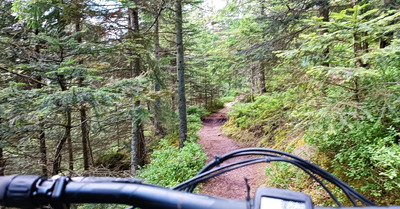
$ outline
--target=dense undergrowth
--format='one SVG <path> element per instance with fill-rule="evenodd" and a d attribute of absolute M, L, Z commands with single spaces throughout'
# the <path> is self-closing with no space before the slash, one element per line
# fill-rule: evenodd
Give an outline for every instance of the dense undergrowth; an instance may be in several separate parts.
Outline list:
<path fill-rule="evenodd" d="M 381 8 L 386 8 L 390 5 L 368 4 L 367 0 L 362 4 L 355 4 L 351 7 L 340 11 L 328 11 L 329 18 L 324 21 L 322 17 L 304 18 L 310 29 L 304 31 L 294 40 L 294 45 L 285 49 L 273 49 L 273 62 L 265 61 L 262 71 L 265 75 L 265 86 L 267 92 L 257 96 L 252 91 L 244 100 L 233 107 L 228 115 L 229 119 L 224 128 L 224 132 L 249 145 L 269 147 L 286 151 L 305 157 L 312 162 L 321 166 L 343 180 L 369 198 L 380 205 L 400 204 L 400 72 L 400 62 L 398 58 L 400 53 L 399 14 L 397 10 L 384 12 Z M 273 186 L 282 186 L 294 189 L 296 181 L 302 180 L 297 189 L 311 192 L 318 204 L 331 205 L 328 197 L 305 176 L 300 176 L 290 167 L 280 164 L 276 164 L 268 168 L 268 173 L 273 174 L 268 183 Z M 335 189 L 332 191 L 345 201 L 345 196 Z M 254 90 L 257 86 L 253 80 L 251 86 Z M 277 6 L 276 11 L 283 8 Z"/>
<path fill-rule="evenodd" d="M 177 142 L 178 140 L 177 133 L 173 133 L 160 140 L 159 145 L 159 149 L 154 150 L 150 158 L 150 162 L 138 172 L 137 177 L 138 177 L 149 183 L 155 184 L 168 187 L 171 187 L 188 179 L 194 176 L 203 166 L 207 157 L 203 150 L 202 146 L 196 143 L 199 137 L 197 132 L 201 129 L 202 125 L 201 118 L 208 114 L 208 111 L 203 108 L 199 108 L 195 106 L 190 106 L 188 109 L 188 140 L 183 148 L 179 149 Z"/>
<path fill-rule="evenodd" d="M 183 148 L 179 149 L 178 134 L 175 128 L 173 127 L 178 125 L 176 124 L 170 127 L 169 134 L 163 138 L 152 143 L 153 150 L 149 158 L 150 163 L 143 167 L 136 173 L 135 177 L 143 180 L 144 182 L 167 187 L 171 187 L 183 182 L 188 179 L 196 175 L 200 169 L 204 166 L 207 156 L 202 146 L 196 143 L 199 137 L 198 132 L 202 126 L 201 118 L 209 114 L 209 112 L 204 108 L 200 108 L 196 106 L 189 106 L 187 110 L 188 116 L 188 140 Z M 97 162 L 108 168 L 113 169 L 117 166 L 129 166 L 129 157 L 121 153 L 117 152 L 103 155 Z M 78 207 L 82 209 L 103 208 L 127 208 L 123 205 L 85 204 Z M 177 116 L 168 118 L 177 123 L 178 121 L 172 119 Z"/>
<path fill-rule="evenodd" d="M 400 148 L 399 141 L 400 132 L 397 128 L 400 121 L 388 119 L 397 117 L 395 112 L 387 113 L 385 121 L 379 114 L 367 116 L 360 114 L 359 119 L 343 116 L 336 119 L 335 113 L 329 114 L 322 108 L 310 104 L 310 97 L 301 98 L 298 89 L 277 93 L 270 93 L 255 97 L 254 101 L 243 101 L 234 105 L 228 114 L 229 120 L 224 127 L 224 132 L 248 145 L 269 147 L 294 153 L 303 157 L 331 172 L 348 183 L 362 193 L 379 204 L 400 204 L 400 177 L 399 173 L 400 167 Z M 271 179 L 266 183 L 270 186 L 288 188 L 306 192 L 312 195 L 317 204 L 328 205 L 333 204 L 328 195 L 313 181 L 299 170 L 283 163 L 277 163 L 267 168 L 267 174 Z M 329 185 L 340 199 L 346 202 L 345 196 L 336 189 Z M 323 117 L 319 117 L 322 113 Z"/>

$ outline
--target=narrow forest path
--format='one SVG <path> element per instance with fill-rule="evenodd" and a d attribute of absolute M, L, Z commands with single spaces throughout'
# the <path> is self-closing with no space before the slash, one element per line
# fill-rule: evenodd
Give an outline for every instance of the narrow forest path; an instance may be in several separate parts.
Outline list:
<path fill-rule="evenodd" d="M 248 179 L 251 189 L 251 196 L 253 196 L 255 191 L 260 185 L 264 183 L 266 178 L 265 171 L 266 164 L 261 163 L 245 167 L 225 173 L 206 182 L 200 187 L 200 193 L 210 195 L 233 199 L 238 199 L 243 200 L 246 198 L 247 194 L 246 186 L 244 178 Z M 235 102 L 232 102 L 227 104 L 225 108 L 216 113 L 214 113 L 207 117 L 203 121 L 203 126 L 199 133 L 200 138 L 198 142 L 204 147 L 204 151 L 208 153 L 207 157 L 208 157 L 207 163 L 214 159 L 214 156 L 218 155 L 219 156 L 244 147 L 239 146 L 233 139 L 222 134 L 221 129 L 222 125 L 227 121 L 226 114 Z"/>

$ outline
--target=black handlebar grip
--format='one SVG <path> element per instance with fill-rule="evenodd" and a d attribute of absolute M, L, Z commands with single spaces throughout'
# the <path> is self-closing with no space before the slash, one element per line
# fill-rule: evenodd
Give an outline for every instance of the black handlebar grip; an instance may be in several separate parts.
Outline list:
<path fill-rule="evenodd" d="M 32 193 L 35 187 L 35 183 L 41 178 L 40 176 L 28 175 L 17 175 L 15 176 L 11 176 L 1 177 L 0 182 L 0 187 L 1 205 L 5 206 L 21 208 L 34 208 L 35 204 L 32 197 Z"/>
<path fill-rule="evenodd" d="M 17 176 L 16 175 L 13 175 L 9 176 L 1 176 L 0 179 L 0 204 L 1 206 L 5 206 L 6 204 L 6 195 L 7 189 L 13 178 Z"/>

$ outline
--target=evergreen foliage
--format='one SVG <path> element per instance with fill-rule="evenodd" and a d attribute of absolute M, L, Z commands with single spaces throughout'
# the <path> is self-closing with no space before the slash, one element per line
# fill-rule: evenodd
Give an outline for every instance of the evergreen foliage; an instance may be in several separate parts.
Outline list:
<path fill-rule="evenodd" d="M 137 175 L 151 183 L 172 186 L 194 175 L 203 164 L 206 156 L 196 141 L 203 116 L 222 108 L 224 103 L 240 99 L 228 115 L 229 119 L 224 128 L 225 133 L 248 145 L 276 148 L 300 154 L 305 150 L 311 161 L 322 166 L 344 180 L 379 204 L 400 204 L 400 82 L 400 4 L 398 0 L 329 1 L 325 0 L 229 0 L 224 8 L 218 11 L 201 1 L 182 0 L 182 21 L 185 67 L 185 83 L 187 103 L 187 141 L 184 148 L 178 150 L 178 104 L 175 13 L 173 1 L 79 0 L 6 0 L 0 2 L 0 115 L 0 175 L 20 173 L 51 175 L 60 173 L 72 175 L 103 175 L 96 172 L 99 167 L 108 167 L 111 175 L 126 175 L 116 171 L 126 169 L 127 153 L 136 151 L 130 142 L 134 135 L 140 136 L 144 145 L 137 146 L 143 166 Z M 269 180 L 269 184 L 293 188 L 293 178 L 303 181 L 310 180 L 279 164 L 266 170 L 271 174 L 279 174 Z M 300 186 L 300 190 L 313 192 L 319 204 L 331 205 L 326 195 L 316 192 L 320 188 Z"/>

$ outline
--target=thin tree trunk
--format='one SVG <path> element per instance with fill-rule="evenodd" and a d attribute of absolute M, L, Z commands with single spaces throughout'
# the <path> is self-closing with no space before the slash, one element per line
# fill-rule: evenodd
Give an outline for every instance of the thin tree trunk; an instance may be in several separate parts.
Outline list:
<path fill-rule="evenodd" d="M 53 162 L 53 169 L 52 174 L 55 175 L 59 173 L 61 169 L 62 155 L 62 150 L 66 142 L 68 143 L 69 161 L 69 169 L 73 171 L 73 155 L 72 148 L 71 133 L 72 125 L 71 127 L 72 121 L 71 111 L 68 107 L 66 110 L 65 108 L 66 120 L 66 124 L 64 130 L 64 134 L 58 143 L 56 149 L 55 156 Z M 65 91 L 68 89 L 66 84 L 64 75 L 57 75 L 57 79 L 61 89 L 61 91 Z M 60 46 L 60 62 L 61 64 L 64 60 L 64 50 L 62 46 Z"/>
<path fill-rule="evenodd" d="M 355 31 L 353 35 L 353 39 L 354 43 L 353 46 L 354 56 L 356 59 L 355 63 L 354 64 L 356 68 L 358 67 L 362 67 L 363 64 L 360 58 L 358 58 L 359 56 L 359 54 L 362 49 L 361 41 L 359 37 L 359 34 Z M 356 111 L 357 113 L 356 118 L 359 119 L 360 113 L 360 111 L 358 107 L 360 102 L 359 91 L 359 86 L 358 79 L 356 76 L 353 81 L 354 83 L 354 100 L 356 103 L 356 107 L 357 107 Z M 356 0 L 352 0 L 353 7 L 357 5 L 358 1 Z"/>
<path fill-rule="evenodd" d="M 182 148 L 187 138 L 187 119 L 186 104 L 185 83 L 184 76 L 185 78 L 184 71 L 184 58 L 183 35 L 183 31 L 182 26 L 183 22 L 182 13 L 182 0 L 175 0 L 176 26 L 176 37 L 177 59 L 177 63 L 178 85 L 178 99 L 179 121 L 179 147 Z"/>
<path fill-rule="evenodd" d="M 259 71 L 259 93 L 262 94 L 268 92 L 266 91 L 265 80 L 265 71 L 263 61 L 259 61 L 259 69 L 258 67 Z"/>
<path fill-rule="evenodd" d="M 88 147 L 89 137 L 89 133 L 87 113 L 85 104 L 81 104 L 79 111 L 80 113 L 81 140 L 82 144 L 83 162 L 83 167 L 84 171 L 90 170 L 89 169 L 89 151 Z M 75 24 L 75 29 L 76 33 L 81 31 L 81 22 L 80 17 L 78 17 Z M 83 87 L 84 78 L 80 77 L 78 80 L 78 85 L 79 87 Z M 77 35 L 76 39 L 78 43 L 82 43 L 82 39 L 81 34 Z M 78 61 L 79 64 L 83 64 L 82 61 Z"/>
<path fill-rule="evenodd" d="M 329 22 L 329 13 L 330 9 L 329 0 L 322 0 L 324 1 L 320 1 L 320 5 L 318 5 L 319 18 L 320 17 L 322 17 L 323 22 Z M 326 61 L 327 57 L 329 54 L 329 46 L 327 46 L 323 51 L 323 60 L 324 58 L 323 65 L 325 66 L 329 66 L 329 62 Z M 321 36 L 328 32 L 327 28 L 323 26 L 320 27 L 319 35 L 321 35 Z"/>
<path fill-rule="evenodd" d="M 156 71 L 156 75 L 154 80 L 155 84 L 155 91 L 156 93 L 161 91 L 160 79 L 159 75 L 161 70 L 159 66 L 160 56 L 160 52 L 159 31 L 159 20 L 157 19 L 154 26 L 155 49 L 155 57 L 157 64 Z M 166 134 L 166 130 L 165 129 L 162 125 L 160 120 L 161 118 L 161 101 L 160 97 L 157 97 L 154 104 L 155 108 L 154 107 L 155 112 L 154 119 L 154 126 L 155 134 L 158 135 L 164 136 Z"/>
<path fill-rule="evenodd" d="M 5 174 L 5 163 L 6 165 L 5 160 L 3 154 L 3 148 L 0 148 L 0 176 L 4 176 Z"/>
<path fill-rule="evenodd" d="M 59 141 L 57 145 L 54 159 L 53 164 L 53 170 L 52 174 L 55 175 L 59 173 L 61 168 L 62 154 L 61 152 L 64 145 L 67 140 L 68 142 L 68 146 L 70 157 L 69 165 L 71 170 L 71 166 L 73 167 L 72 149 L 72 144 L 69 143 L 71 139 L 71 113 L 70 111 L 66 111 L 66 122 L 64 134 L 60 141 Z M 72 158 L 72 162 L 71 160 Z"/>
<path fill-rule="evenodd" d="M 69 166 L 69 170 L 72 171 L 74 170 L 74 163 L 73 150 L 71 134 L 70 135 L 71 129 L 68 130 L 69 134 L 67 140 L 68 148 Z M 70 118 L 71 118 L 71 113 L 68 113 Z"/>
<path fill-rule="evenodd" d="M 82 106 L 79 111 L 80 111 L 81 130 L 82 138 L 82 142 L 83 160 L 83 167 L 85 171 L 89 170 L 89 156 L 88 145 L 87 145 L 89 138 L 87 126 L 87 118 L 86 111 L 85 107 Z"/>
<path fill-rule="evenodd" d="M 134 113 L 132 120 L 132 128 L 131 151 L 131 172 L 132 174 L 136 172 L 138 167 L 144 165 L 145 159 L 145 140 L 143 130 L 143 125 L 141 120 L 136 113 L 140 106 L 140 101 L 136 100 L 133 107 Z M 128 17 L 129 18 L 128 23 L 128 28 L 131 38 L 137 38 L 139 32 L 139 16 L 137 7 L 135 8 L 130 8 L 128 12 L 129 12 Z M 140 75 L 140 59 L 138 53 L 133 53 L 134 57 L 130 64 L 130 68 L 132 73 L 132 77 L 136 77 Z M 137 5 L 137 0 L 134 0 L 135 4 Z"/>
<path fill-rule="evenodd" d="M 359 57 L 359 53 L 361 50 L 361 45 L 359 36 L 356 31 L 355 33 L 354 31 L 353 37 L 354 45 L 353 43 L 353 48 L 354 58 L 356 58 L 355 64 L 354 62 L 355 67 L 360 67 L 362 66 L 362 62 L 360 58 L 357 57 Z"/>
<path fill-rule="evenodd" d="M 40 161 L 42 173 L 43 176 L 47 176 L 48 174 L 47 164 L 47 160 L 46 143 L 45 132 L 44 128 L 40 125 L 39 136 L 39 145 L 40 157 L 41 155 Z M 40 57 L 40 46 L 41 45 L 37 44 L 35 46 L 35 52 L 37 57 Z M 37 89 L 41 89 L 43 86 L 43 84 L 41 83 L 37 83 L 36 86 Z M 43 80 L 42 79 L 42 77 L 40 76 L 36 76 L 35 79 L 39 81 Z M 37 28 L 35 31 L 35 32 L 36 37 L 39 33 L 39 31 Z M 39 124 L 41 124 L 42 124 L 43 119 L 41 118 L 39 118 Z"/>
<path fill-rule="evenodd" d="M 391 32 L 385 35 L 387 35 L 387 38 L 381 38 L 380 41 L 380 48 L 385 48 L 385 47 L 390 45 L 390 40 L 393 36 L 393 32 Z M 391 2 L 391 0 L 384 0 L 384 4 L 387 5 L 389 5 Z M 390 7 L 389 9 L 391 9 Z"/>
<path fill-rule="evenodd" d="M 251 101 L 253 102 L 254 95 L 256 91 L 256 84 L 255 73 L 255 69 L 254 62 L 251 67 L 251 73 L 250 77 L 251 75 L 250 81 L 251 79 Z"/>
<path fill-rule="evenodd" d="M 47 176 L 48 174 L 47 163 L 47 159 L 46 144 L 45 131 L 42 129 L 40 132 L 39 137 L 40 149 L 41 161 L 40 159 L 41 164 L 42 174 L 43 176 Z"/>
<path fill-rule="evenodd" d="M 268 92 L 266 91 L 265 76 L 265 71 L 263 61 L 259 61 L 259 69 L 258 67 L 259 75 L 259 94 L 262 94 Z M 260 16 L 261 18 L 265 16 L 265 9 L 264 0 L 260 0 L 260 6 L 261 4 L 260 11 Z M 262 26 L 263 28 L 262 37 L 264 40 L 265 34 L 264 27 Z"/>

